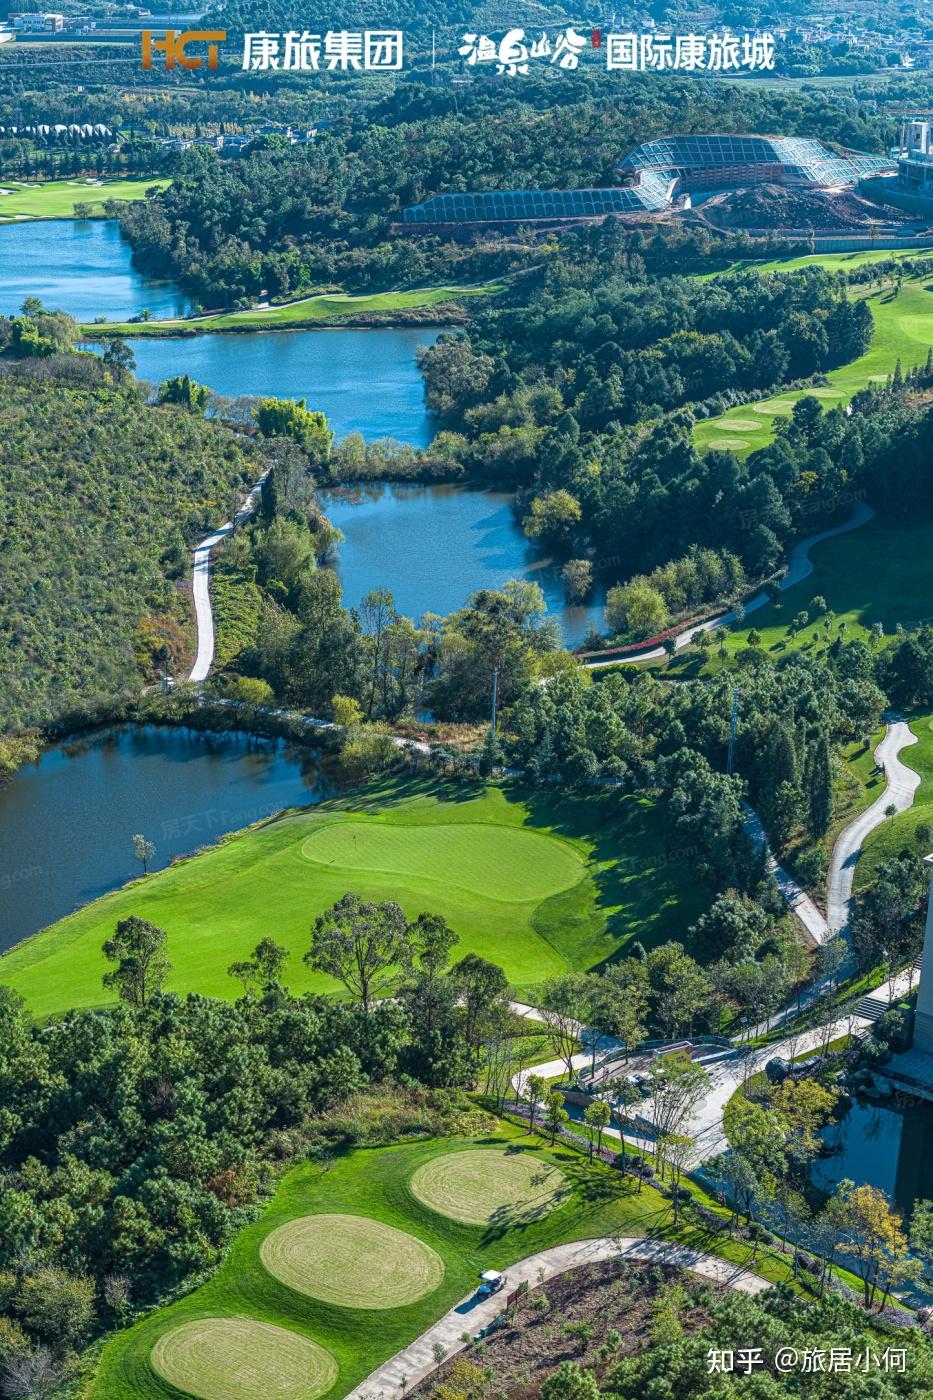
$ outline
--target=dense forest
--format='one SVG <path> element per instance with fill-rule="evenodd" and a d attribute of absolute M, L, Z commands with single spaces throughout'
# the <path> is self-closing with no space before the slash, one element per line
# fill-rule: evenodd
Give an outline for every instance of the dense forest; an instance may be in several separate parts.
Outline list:
<path fill-rule="evenodd" d="M 509 240 L 447 242 L 431 236 L 397 237 L 389 231 L 404 206 L 448 189 L 553 188 L 614 185 L 618 160 L 639 142 L 673 131 L 769 131 L 820 136 L 865 150 L 882 149 L 894 136 L 893 125 L 884 114 L 819 96 L 707 87 L 668 78 L 661 82 L 632 74 L 621 102 L 617 85 L 530 80 L 515 92 L 497 86 L 461 96 L 450 89 L 405 83 L 367 109 L 365 121 L 335 122 L 311 148 L 290 148 L 274 137 L 255 144 L 241 160 L 229 161 L 203 149 L 184 153 L 172 189 L 123 213 L 123 228 L 144 271 L 171 277 L 192 291 L 205 306 L 225 306 L 256 299 L 262 290 L 281 298 L 335 282 L 350 290 L 411 287 L 449 278 L 473 282 L 528 263 L 527 238 L 513 249 Z"/>
<path fill-rule="evenodd" d="M 0 609 L 0 689 L 3 726 L 15 728 L 56 718 L 80 701 L 138 687 L 140 674 L 153 678 L 189 652 L 191 604 L 179 586 L 187 576 L 192 541 L 226 516 L 259 471 L 244 438 L 181 409 L 146 405 L 134 381 L 115 383 L 110 370 L 95 356 L 53 354 L 7 364 L 0 372 L 0 463 L 7 502 L 0 525 L 3 594 Z"/>

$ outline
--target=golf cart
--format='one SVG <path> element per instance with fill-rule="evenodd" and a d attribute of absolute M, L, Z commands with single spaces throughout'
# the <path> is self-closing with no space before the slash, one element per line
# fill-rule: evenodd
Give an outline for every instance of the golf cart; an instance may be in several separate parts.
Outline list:
<path fill-rule="evenodd" d="M 486 1298 L 499 1291 L 503 1288 L 506 1282 L 506 1276 L 498 1271 L 488 1270 L 481 1273 L 480 1277 L 481 1281 L 477 1296 L 481 1298 Z"/>

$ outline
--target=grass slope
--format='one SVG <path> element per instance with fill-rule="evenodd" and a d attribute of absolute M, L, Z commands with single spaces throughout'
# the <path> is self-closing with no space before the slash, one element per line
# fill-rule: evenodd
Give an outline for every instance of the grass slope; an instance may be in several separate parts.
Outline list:
<path fill-rule="evenodd" d="M 141 179 L 122 179 L 104 180 L 100 184 L 87 182 L 82 179 L 50 181 L 39 184 L 0 180 L 0 189 L 6 192 L 0 194 L 0 222 L 14 219 L 21 220 L 73 218 L 77 202 L 93 206 L 97 217 L 104 217 L 103 204 L 110 199 L 139 200 L 146 198 L 146 191 L 154 187 L 164 189 L 171 183 L 169 179 L 150 177 Z"/>
<path fill-rule="evenodd" d="M 929 275 L 904 282 L 898 295 L 893 288 L 857 289 L 856 295 L 866 295 L 874 323 L 872 343 L 865 355 L 827 374 L 827 387 L 783 392 L 766 399 L 743 404 L 719 416 L 698 422 L 694 430 L 694 442 L 698 450 L 731 450 L 741 457 L 769 444 L 774 435 L 778 421 L 791 415 L 795 403 L 806 395 L 815 396 L 834 408 L 846 405 L 854 395 L 874 381 L 884 381 L 900 360 L 904 370 L 922 364 L 933 341 L 933 284 Z M 830 259 L 817 257 L 811 260 L 825 266 Z M 762 266 L 761 271 L 771 270 L 774 264 Z"/>
<path fill-rule="evenodd" d="M 283 814 L 226 839 L 208 851 L 107 895 L 12 949 L 0 961 L 0 980 L 22 993 L 38 1016 L 104 1003 L 102 946 L 118 919 L 136 913 L 166 928 L 173 969 L 168 988 L 233 998 L 241 989 L 225 972 L 231 962 L 245 957 L 268 934 L 292 951 L 286 977 L 291 990 L 333 990 L 335 985 L 303 965 L 313 919 L 350 889 L 368 899 L 397 899 L 411 918 L 426 910 L 443 914 L 460 937 L 456 957 L 472 950 L 502 965 L 514 986 L 525 990 L 553 972 L 599 965 L 636 937 L 647 947 L 683 933 L 708 904 L 687 863 L 669 859 L 658 810 L 647 799 L 608 792 L 577 797 L 523 790 L 508 785 L 448 784 L 426 780 L 388 780 L 314 808 Z"/>
<path fill-rule="evenodd" d="M 302 299 L 281 305 L 191 318 L 170 318 L 145 322 L 95 323 L 82 326 L 83 333 L 90 336 L 109 335 L 140 337 L 174 336 L 201 333 L 291 328 L 371 314 L 386 314 L 413 309 L 427 308 L 464 299 L 493 295 L 503 290 L 501 284 L 490 283 L 478 286 L 459 287 L 451 285 L 413 290 L 356 295 L 332 293 Z"/>
<path fill-rule="evenodd" d="M 860 528 L 816 545 L 811 554 L 815 572 L 782 595 L 779 605 L 769 605 L 749 615 L 743 627 L 727 632 L 724 656 L 720 659 L 720 631 L 716 631 L 707 662 L 692 648 L 684 649 L 663 672 L 672 676 L 710 675 L 733 663 L 737 652 L 747 647 L 751 630 L 760 634 L 760 649 L 775 660 L 799 649 L 818 657 L 839 634 L 840 624 L 845 623 L 844 640 L 858 639 L 872 645 L 871 627 L 880 621 L 889 636 L 900 622 L 907 628 L 933 617 L 933 519 L 876 517 Z M 794 640 L 788 629 L 796 613 L 807 610 L 812 597 L 825 596 L 828 609 L 835 613 L 828 635 L 824 628 L 824 615 L 813 617 Z"/>
<path fill-rule="evenodd" d="M 162 1355 L 160 1339 L 183 1324 L 210 1318 L 252 1318 L 317 1342 L 336 1359 L 340 1372 L 331 1400 L 360 1383 L 378 1365 L 416 1337 L 475 1285 L 481 1269 L 502 1268 L 536 1251 L 569 1240 L 610 1235 L 665 1235 L 701 1249 L 713 1248 L 744 1265 L 750 1261 L 750 1247 L 698 1229 L 685 1229 L 674 1237 L 669 1204 L 648 1186 L 641 1190 L 615 1170 L 587 1160 L 564 1148 L 533 1147 L 517 1128 L 504 1124 L 481 1140 L 435 1141 L 353 1151 L 335 1161 L 327 1171 L 306 1163 L 287 1173 L 266 1213 L 238 1237 L 217 1274 L 194 1293 L 114 1336 L 104 1351 L 98 1374 L 87 1390 L 87 1400 L 164 1400 L 179 1393 L 156 1376 L 149 1359 L 155 1346 Z M 435 1291 L 414 1303 L 380 1312 L 334 1306 L 286 1288 L 264 1269 L 259 1252 L 264 1240 L 285 1222 L 319 1212 L 363 1215 L 418 1237 L 442 1258 L 445 1268 L 443 1283 Z M 419 1168 L 444 1154 L 491 1149 L 520 1154 L 539 1169 L 556 1166 L 571 1186 L 561 1206 L 532 1219 L 473 1226 L 447 1219 L 421 1205 L 411 1191 L 411 1177 Z M 789 1262 L 765 1251 L 752 1267 L 777 1281 L 790 1278 Z"/>

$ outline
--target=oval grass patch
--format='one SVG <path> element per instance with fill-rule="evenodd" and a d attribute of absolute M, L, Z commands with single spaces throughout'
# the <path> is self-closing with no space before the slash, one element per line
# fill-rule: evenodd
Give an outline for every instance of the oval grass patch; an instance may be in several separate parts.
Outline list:
<path fill-rule="evenodd" d="M 399 824 L 351 819 L 323 823 L 302 843 L 301 854 L 308 861 L 353 875 L 398 876 L 408 881 L 443 883 L 489 899 L 511 902 L 539 901 L 580 882 L 586 860 L 572 844 L 535 830 L 482 823 Z"/>
<path fill-rule="evenodd" d="M 260 1245 L 261 1261 L 270 1274 L 291 1289 L 324 1302 L 348 1308 L 385 1309 L 407 1305 L 437 1288 L 444 1277 L 444 1265 L 439 1255 L 415 1236 L 367 1217 L 341 1214 L 317 1214 L 294 1219 L 272 1231 Z"/>
<path fill-rule="evenodd" d="M 245 1317 L 209 1317 L 184 1323 L 163 1334 L 151 1349 L 150 1360 L 154 1371 L 170 1385 L 201 1400 L 289 1400 L 312 1400 L 330 1389 L 337 1377 L 338 1367 L 333 1355 L 316 1343 L 286 1329 Z"/>
<path fill-rule="evenodd" d="M 417 1169 L 410 1180 L 410 1189 L 416 1198 L 435 1212 L 466 1224 L 510 1226 L 527 1223 L 548 1213 L 569 1196 L 569 1182 L 560 1170 L 530 1152 L 508 1152 L 496 1149 L 476 1149 L 439 1155 Z"/>

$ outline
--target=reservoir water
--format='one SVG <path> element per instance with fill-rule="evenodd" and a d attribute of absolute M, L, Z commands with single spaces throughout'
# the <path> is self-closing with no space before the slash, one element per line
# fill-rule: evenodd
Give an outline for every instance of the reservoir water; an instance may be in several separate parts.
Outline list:
<path fill-rule="evenodd" d="M 107 730 L 55 747 L 20 772 L 0 794 L 0 951 L 142 872 L 133 852 L 132 836 L 141 833 L 156 845 L 153 870 L 285 807 L 318 802 L 332 789 L 313 754 L 276 742 L 230 734 L 211 736 L 189 730 L 152 726 L 127 726 Z"/>
<path fill-rule="evenodd" d="M 125 319 L 148 308 L 157 318 L 187 313 L 189 299 L 170 283 L 147 280 L 132 266 L 130 245 L 122 239 L 117 222 L 110 220 L 45 220 L 0 224 L 0 315 L 18 312 L 26 296 L 38 296 L 49 309 L 62 309 L 84 322 L 103 315 L 112 320 Z"/>
<path fill-rule="evenodd" d="M 578 645 L 593 624 L 601 625 L 604 595 L 597 592 L 588 607 L 567 607 L 557 565 L 537 553 L 523 533 L 507 494 L 448 486 L 422 486 L 406 484 L 378 484 L 371 486 L 339 488 L 320 493 L 327 516 L 345 535 L 339 548 L 337 568 L 344 590 L 344 603 L 354 607 L 371 588 L 389 587 L 398 611 L 417 620 L 427 611 L 444 614 L 461 607 L 472 593 L 481 588 L 498 588 L 513 577 L 539 582 L 551 615 L 559 617 L 567 644 Z"/>
<path fill-rule="evenodd" d="M 183 338 L 134 338 L 127 341 L 136 357 L 138 377 L 157 383 L 172 375 L 188 373 L 192 378 L 222 394 L 305 398 L 309 407 L 325 412 L 337 439 L 355 431 L 370 439 L 390 437 L 414 446 L 426 446 L 436 431 L 424 403 L 423 383 L 415 360 L 418 347 L 433 344 L 441 332 L 436 329 L 350 329 L 201 335 Z"/>

